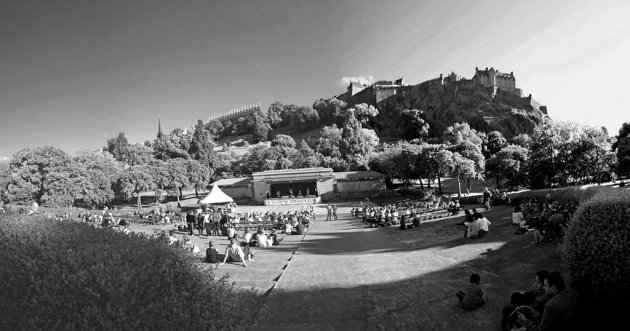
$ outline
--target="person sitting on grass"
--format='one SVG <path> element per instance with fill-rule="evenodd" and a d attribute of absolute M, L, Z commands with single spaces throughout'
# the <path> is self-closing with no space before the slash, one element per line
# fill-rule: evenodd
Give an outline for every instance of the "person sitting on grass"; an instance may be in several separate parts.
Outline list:
<path fill-rule="evenodd" d="M 124 234 L 130 234 L 131 232 L 130 228 L 129 230 L 129 225 L 127 221 L 125 220 L 121 220 L 119 224 L 121 226 L 123 226 L 122 230 L 120 231 Z"/>
<path fill-rule="evenodd" d="M 196 255 L 200 253 L 200 250 L 198 246 L 193 243 L 187 235 L 184 235 L 182 247 L 185 250 L 187 250 L 191 252 Z"/>
<path fill-rule="evenodd" d="M 206 249 L 206 262 L 209 263 L 219 263 L 220 260 L 218 252 L 214 246 L 212 241 L 210 241 L 209 244 L 209 248 Z"/>
<path fill-rule="evenodd" d="M 579 329 L 577 325 L 579 297 L 577 292 L 572 289 L 566 288 L 562 275 L 558 271 L 548 273 L 543 285 L 546 293 L 551 297 L 546 303 L 544 307 L 542 317 L 539 324 L 535 319 L 529 319 L 526 315 L 519 312 L 518 317 L 519 324 L 524 326 L 515 330 L 519 331 L 530 330 L 574 330 Z"/>
<path fill-rule="evenodd" d="M 219 264 L 221 265 L 225 264 L 227 261 L 232 262 L 243 262 L 243 267 L 247 267 L 245 260 L 244 253 L 241 247 L 238 242 L 235 238 L 230 238 L 230 245 L 226 246 L 225 255 L 223 261 Z"/>
<path fill-rule="evenodd" d="M 467 310 L 472 310 L 477 308 L 481 306 L 486 303 L 487 299 L 482 290 L 480 286 L 480 277 L 476 272 L 470 275 L 469 281 L 470 283 L 465 287 L 463 291 L 458 291 L 455 296 L 459 299 L 459 303 L 461 307 Z"/>
<path fill-rule="evenodd" d="M 524 216 L 521 208 L 520 205 L 517 205 L 514 210 L 512 214 L 512 225 L 522 226 L 525 224 L 521 224 L 524 222 L 525 218 Z"/>
<path fill-rule="evenodd" d="M 484 217 L 480 215 L 480 217 L 475 221 L 479 223 L 479 233 L 478 237 L 481 237 L 486 235 L 489 231 L 489 225 L 491 225 L 491 223 L 488 219 Z"/>
<path fill-rule="evenodd" d="M 478 238 L 480 229 L 480 224 L 479 219 L 473 216 L 473 221 L 471 222 L 464 222 L 467 227 L 466 234 L 466 238 Z"/>
<path fill-rule="evenodd" d="M 273 245 L 273 239 L 267 237 L 262 228 L 259 228 L 256 235 L 257 246 L 260 247 L 269 247 Z"/>

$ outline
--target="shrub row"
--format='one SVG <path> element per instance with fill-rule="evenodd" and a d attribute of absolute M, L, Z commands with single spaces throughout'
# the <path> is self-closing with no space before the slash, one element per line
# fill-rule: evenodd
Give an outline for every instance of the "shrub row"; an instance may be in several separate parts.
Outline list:
<path fill-rule="evenodd" d="M 605 189 L 590 200 L 583 203 L 577 210 L 565 233 L 564 239 L 560 247 L 560 252 L 564 267 L 571 276 L 573 287 L 579 291 L 582 297 L 581 303 L 586 304 L 585 311 L 589 312 L 590 316 L 598 316 L 596 321 L 611 321 L 623 318 L 625 321 L 625 315 L 630 304 L 630 241 L 630 190 L 615 189 L 615 195 Z"/>
<path fill-rule="evenodd" d="M 541 201 L 545 200 L 547 194 L 549 194 L 561 204 L 566 204 L 572 196 L 581 202 L 582 202 L 590 199 L 598 193 L 601 192 L 607 194 L 614 194 L 620 189 L 607 186 L 590 186 L 586 187 L 582 186 L 573 186 L 575 187 L 570 187 L 551 189 L 546 189 L 526 191 L 509 194 L 513 198 L 520 198 L 525 202 L 530 199 L 537 198 Z"/>
<path fill-rule="evenodd" d="M 250 296 L 246 293 L 235 294 L 225 280 L 214 281 L 210 270 L 199 265 L 197 260 L 182 250 L 171 247 L 159 240 L 138 234 L 125 235 L 115 230 L 94 228 L 84 223 L 55 221 L 37 216 L 0 215 L 0 318 L 0 330 L 35 329 L 130 329 L 134 330 L 155 329 L 232 329 L 242 322 L 244 316 L 252 316 L 243 310 Z"/>

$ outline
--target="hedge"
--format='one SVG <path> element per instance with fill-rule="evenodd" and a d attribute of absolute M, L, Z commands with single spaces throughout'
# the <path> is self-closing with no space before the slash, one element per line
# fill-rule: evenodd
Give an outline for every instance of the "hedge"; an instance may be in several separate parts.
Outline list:
<path fill-rule="evenodd" d="M 0 330 L 37 329 L 104 329 L 108 330 L 181 329 L 233 329 L 247 322 L 246 302 L 253 300 L 248 293 L 235 294 L 224 279 L 215 282 L 210 270 L 199 264 L 197 259 L 184 251 L 167 245 L 162 241 L 139 234 L 126 235 L 110 229 L 98 229 L 84 223 L 51 220 L 38 216 L 0 215 L 0 316 Z"/>
<path fill-rule="evenodd" d="M 545 200 L 547 194 L 549 194 L 561 204 L 566 204 L 571 197 L 575 197 L 579 202 L 585 201 L 590 199 L 600 192 L 604 193 L 607 192 L 612 193 L 617 191 L 619 189 L 608 186 L 576 186 L 572 187 L 568 187 L 552 189 L 546 189 L 526 191 L 508 194 L 511 198 L 521 198 L 523 202 L 525 202 L 530 199 L 537 198 L 541 201 Z"/>
<path fill-rule="evenodd" d="M 564 267 L 570 274 L 573 286 L 582 296 L 581 302 L 586 304 L 586 311 L 598 317 L 598 321 L 611 321 L 626 315 L 630 302 L 630 190 L 614 188 L 600 193 L 579 207 L 569 225 L 560 248 L 560 252 Z"/>

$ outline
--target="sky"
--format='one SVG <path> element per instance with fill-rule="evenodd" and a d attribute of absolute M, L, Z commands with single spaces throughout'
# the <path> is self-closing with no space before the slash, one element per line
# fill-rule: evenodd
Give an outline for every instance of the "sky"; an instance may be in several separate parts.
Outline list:
<path fill-rule="evenodd" d="M 476 68 L 493 67 L 503 72 L 514 72 L 517 86 L 545 106 L 552 118 L 606 128 L 613 137 L 624 122 L 630 121 L 630 99 L 628 95 L 630 69 L 630 1 L 497 0 L 493 1 L 363 1 L 170 0 L 75 0 L 0 0 L 0 161 L 21 149 L 52 145 L 71 153 L 99 149 L 122 131 L 132 143 L 155 139 L 159 117 L 163 131 L 192 126 L 197 122 L 239 107 L 260 103 L 264 110 L 274 101 L 311 106 L 315 100 L 343 93 L 350 78 L 368 81 L 404 79 L 407 84 L 416 84 L 452 71 L 470 80 Z"/>

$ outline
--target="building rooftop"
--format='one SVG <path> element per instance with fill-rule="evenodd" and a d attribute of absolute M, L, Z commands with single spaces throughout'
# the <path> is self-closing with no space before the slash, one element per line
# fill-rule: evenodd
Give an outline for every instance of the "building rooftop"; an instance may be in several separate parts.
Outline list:
<path fill-rule="evenodd" d="M 308 168 L 290 169 L 274 170 L 270 170 L 259 172 L 253 173 L 252 176 L 278 175 L 287 174 L 299 174 L 303 173 L 322 172 L 332 172 L 332 168 L 317 167 L 313 167 L 315 168 Z"/>
<path fill-rule="evenodd" d="M 241 177 L 237 178 L 229 178 L 217 180 L 216 182 L 212 183 L 212 185 L 216 184 L 219 186 L 226 186 L 241 185 L 245 185 L 251 183 L 252 180 L 251 177 Z"/>
<path fill-rule="evenodd" d="M 350 179 L 373 178 L 380 178 L 384 177 L 384 175 L 380 173 L 375 171 L 370 170 L 368 171 L 357 171 L 337 172 L 333 172 L 333 175 L 335 179 L 339 180 Z"/>

